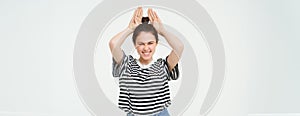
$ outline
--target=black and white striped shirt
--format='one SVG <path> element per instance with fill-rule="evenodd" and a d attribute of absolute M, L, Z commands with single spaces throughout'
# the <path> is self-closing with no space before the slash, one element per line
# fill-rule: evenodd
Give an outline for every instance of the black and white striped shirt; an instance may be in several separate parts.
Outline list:
<path fill-rule="evenodd" d="M 168 82 L 170 80 L 175 80 L 179 77 L 178 64 L 170 71 L 168 67 L 167 58 L 165 59 L 159 58 L 152 64 L 147 68 L 143 68 L 138 64 L 137 60 L 130 55 L 126 56 L 128 55 L 123 54 L 123 58 L 120 64 L 117 64 L 113 58 L 113 73 L 112 71 L 114 77 L 119 77 L 119 86 L 120 90 L 119 99 L 119 108 L 127 112 L 132 113 L 136 115 L 153 115 L 158 113 L 171 104 L 170 97 L 170 92 Z"/>

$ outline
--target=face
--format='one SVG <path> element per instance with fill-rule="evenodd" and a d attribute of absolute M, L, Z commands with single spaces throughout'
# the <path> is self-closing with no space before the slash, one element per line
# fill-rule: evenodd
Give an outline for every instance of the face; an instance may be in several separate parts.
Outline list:
<path fill-rule="evenodd" d="M 149 62 L 148 63 L 152 60 L 152 57 L 155 51 L 155 49 L 157 45 L 155 37 L 152 33 L 148 32 L 139 32 L 141 33 L 137 36 L 136 40 L 135 47 L 137 51 L 140 56 L 140 60 L 145 62 Z"/>

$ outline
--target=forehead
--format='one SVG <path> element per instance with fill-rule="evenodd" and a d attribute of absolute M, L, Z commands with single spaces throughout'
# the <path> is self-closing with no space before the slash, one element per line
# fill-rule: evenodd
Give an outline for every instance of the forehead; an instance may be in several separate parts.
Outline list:
<path fill-rule="evenodd" d="M 137 42 L 143 42 L 144 43 L 145 42 L 156 41 L 155 36 L 150 32 L 139 32 L 141 33 L 137 36 L 136 41 Z"/>

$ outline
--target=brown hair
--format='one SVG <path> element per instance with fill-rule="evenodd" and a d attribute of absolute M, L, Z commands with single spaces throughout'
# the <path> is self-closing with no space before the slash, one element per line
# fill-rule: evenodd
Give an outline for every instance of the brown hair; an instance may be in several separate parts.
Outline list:
<path fill-rule="evenodd" d="M 157 44 L 158 40 L 158 34 L 156 30 L 153 26 L 152 24 L 143 23 L 139 25 L 135 28 L 135 29 L 133 33 L 132 40 L 133 38 L 133 43 L 135 44 L 137 36 L 142 32 L 148 32 L 152 33 L 155 37 L 156 41 Z"/>

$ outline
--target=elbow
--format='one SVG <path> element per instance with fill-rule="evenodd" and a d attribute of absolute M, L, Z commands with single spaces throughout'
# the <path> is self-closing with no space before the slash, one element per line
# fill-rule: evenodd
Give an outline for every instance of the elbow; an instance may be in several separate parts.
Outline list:
<path fill-rule="evenodd" d="M 181 50 L 182 49 L 183 52 L 184 48 L 184 44 L 182 42 L 179 46 Z"/>
<path fill-rule="evenodd" d="M 112 39 L 109 41 L 109 46 L 111 50 L 112 51 L 116 45 L 116 41 Z"/>
<path fill-rule="evenodd" d="M 184 49 L 184 44 L 182 43 L 181 42 L 178 46 L 178 50 L 181 55 Z"/>

